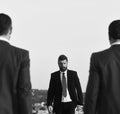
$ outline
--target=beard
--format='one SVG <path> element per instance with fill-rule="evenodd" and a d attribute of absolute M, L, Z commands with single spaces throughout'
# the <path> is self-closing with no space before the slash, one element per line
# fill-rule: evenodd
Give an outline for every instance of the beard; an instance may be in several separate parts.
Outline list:
<path fill-rule="evenodd" d="M 59 69 L 61 70 L 59 71 L 62 71 L 63 72 L 67 70 L 67 67 L 63 67 Z"/>

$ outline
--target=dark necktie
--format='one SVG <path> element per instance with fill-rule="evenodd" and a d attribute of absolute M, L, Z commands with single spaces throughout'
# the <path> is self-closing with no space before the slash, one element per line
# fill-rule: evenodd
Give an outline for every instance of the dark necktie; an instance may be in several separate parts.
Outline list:
<path fill-rule="evenodd" d="M 65 98 L 67 95 L 67 86 L 65 74 L 64 72 L 62 75 L 62 85 L 63 89 L 62 94 Z"/>

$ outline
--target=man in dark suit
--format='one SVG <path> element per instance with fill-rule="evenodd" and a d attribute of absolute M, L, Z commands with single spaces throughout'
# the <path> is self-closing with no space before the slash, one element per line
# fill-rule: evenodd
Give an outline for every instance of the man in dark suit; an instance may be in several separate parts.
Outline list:
<path fill-rule="evenodd" d="M 85 105 L 84 110 L 85 114 L 120 114 L 120 20 L 116 20 L 112 22 L 109 27 L 109 38 L 111 46 L 110 48 L 103 51 L 97 53 L 93 53 L 91 57 L 90 70 L 89 80 L 88 83 L 86 93 L 85 101 Z"/>
<path fill-rule="evenodd" d="M 60 55 L 58 59 L 58 65 L 60 69 L 60 70 L 55 72 L 51 74 L 51 77 L 48 91 L 47 102 L 48 110 L 51 114 L 52 111 L 56 113 L 54 114 L 73 114 L 75 113 L 75 109 L 76 105 L 79 111 L 80 110 L 82 105 L 83 105 L 83 99 L 82 92 L 78 76 L 76 71 L 69 70 L 67 69 L 68 63 L 68 58 L 64 55 Z"/>
<path fill-rule="evenodd" d="M 31 84 L 30 80 L 29 61 L 29 56 L 28 51 L 12 46 L 9 42 L 12 31 L 12 23 L 11 19 L 8 15 L 1 13 L 0 16 L 0 114 L 32 114 L 32 110 L 31 93 Z"/>

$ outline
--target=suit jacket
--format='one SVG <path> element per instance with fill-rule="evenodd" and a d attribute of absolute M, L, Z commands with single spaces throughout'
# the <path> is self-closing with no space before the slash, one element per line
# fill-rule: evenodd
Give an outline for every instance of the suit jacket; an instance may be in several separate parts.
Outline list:
<path fill-rule="evenodd" d="M 88 82 L 86 94 L 85 101 L 85 109 L 84 107 L 85 114 L 120 114 L 120 45 L 113 45 L 108 49 L 101 52 L 95 53 L 93 53 L 91 57 L 90 70 L 89 80 Z"/>
<path fill-rule="evenodd" d="M 62 86 L 60 76 L 60 71 L 59 71 L 52 73 L 51 76 L 48 92 L 47 99 L 47 105 L 49 106 L 53 104 L 54 108 L 55 111 L 59 106 L 61 102 L 62 96 Z M 83 99 L 82 92 L 79 80 L 77 74 L 77 72 L 76 71 L 68 70 L 67 73 L 67 77 L 68 89 L 70 96 L 70 97 L 75 104 L 79 104 L 82 105 L 83 103 Z"/>
<path fill-rule="evenodd" d="M 31 94 L 31 86 L 29 68 L 29 56 L 28 51 L 15 47 L 11 45 L 7 42 L 0 40 L 0 114 L 32 114 Z"/>

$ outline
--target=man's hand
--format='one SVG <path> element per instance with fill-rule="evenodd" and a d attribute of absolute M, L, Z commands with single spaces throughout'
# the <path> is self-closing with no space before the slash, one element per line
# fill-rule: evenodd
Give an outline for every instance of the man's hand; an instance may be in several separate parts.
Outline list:
<path fill-rule="evenodd" d="M 76 110 L 76 111 L 83 112 L 83 106 L 81 105 L 77 105 Z"/>
<path fill-rule="evenodd" d="M 53 107 L 52 106 L 48 106 L 48 112 L 51 113 L 53 112 Z"/>

